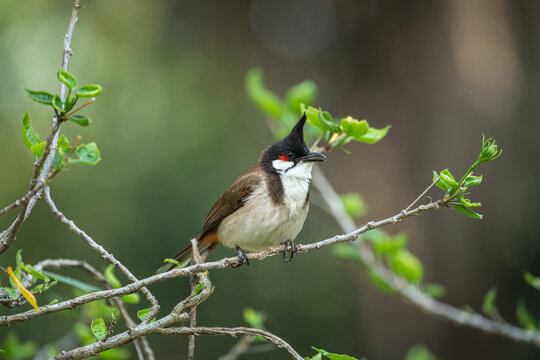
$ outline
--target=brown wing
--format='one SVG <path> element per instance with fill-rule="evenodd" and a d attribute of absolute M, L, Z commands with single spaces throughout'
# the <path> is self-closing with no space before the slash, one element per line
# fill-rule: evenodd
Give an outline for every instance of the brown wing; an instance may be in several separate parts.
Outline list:
<path fill-rule="evenodd" d="M 209 212 L 203 224 L 201 234 L 197 237 L 201 240 L 208 232 L 215 231 L 223 219 L 244 205 L 245 199 L 253 190 L 253 186 L 263 181 L 263 176 L 256 167 L 252 167 L 234 181 L 234 182 L 222 196 L 218 199 Z"/>

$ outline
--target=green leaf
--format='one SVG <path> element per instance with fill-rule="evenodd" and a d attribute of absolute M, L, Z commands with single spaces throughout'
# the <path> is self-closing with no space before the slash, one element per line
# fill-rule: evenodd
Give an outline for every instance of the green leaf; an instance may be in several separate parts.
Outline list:
<path fill-rule="evenodd" d="M 254 328 L 263 330 L 264 328 L 264 323 L 266 319 L 265 313 L 259 312 L 249 307 L 245 307 L 243 311 L 243 315 L 244 321 L 252 327 Z"/>
<path fill-rule="evenodd" d="M 526 309 L 524 301 L 520 301 L 517 305 L 516 310 L 516 316 L 519 323 L 521 327 L 527 330 L 531 330 L 533 331 L 537 330 L 537 327 L 536 320 L 530 312 Z"/>
<path fill-rule="evenodd" d="M 355 217 L 363 216 L 366 212 L 366 205 L 359 193 L 347 193 L 349 194 L 344 194 L 340 196 L 344 207 L 348 215 Z"/>
<path fill-rule="evenodd" d="M 65 112 L 64 104 L 57 93 L 53 97 L 52 101 L 52 105 L 60 114 L 64 114 Z"/>
<path fill-rule="evenodd" d="M 540 290 L 540 277 L 534 277 L 531 273 L 527 272 L 524 274 L 524 278 L 527 283 L 537 290 Z"/>
<path fill-rule="evenodd" d="M 401 249 L 392 256 L 391 261 L 391 266 L 393 271 L 397 274 L 403 277 L 410 282 L 419 282 L 423 277 L 424 273 L 424 269 L 422 264 L 420 260 L 415 256 L 405 249 Z"/>
<path fill-rule="evenodd" d="M 387 133 L 391 127 L 391 125 L 389 125 L 384 128 L 380 129 L 369 127 L 367 133 L 359 138 L 355 138 L 356 140 L 370 144 L 372 144 L 376 143 L 384 137 L 385 137 Z"/>
<path fill-rule="evenodd" d="M 139 294 L 135 293 L 131 294 L 130 294 L 122 296 L 121 299 L 125 302 L 131 304 L 137 304 L 140 302 L 140 298 Z"/>
<path fill-rule="evenodd" d="M 318 90 L 317 85 L 313 81 L 307 80 L 293 86 L 286 92 L 285 97 L 285 101 L 291 111 L 295 113 L 299 112 L 301 108 L 301 104 L 309 105 L 313 104 L 317 96 Z"/>
<path fill-rule="evenodd" d="M 165 261 L 163 262 L 175 264 L 177 269 L 182 267 L 180 263 L 176 260 L 171 258 L 167 258 L 163 260 Z"/>
<path fill-rule="evenodd" d="M 16 263 L 18 267 L 22 267 L 20 266 L 25 264 L 22 261 L 22 249 L 18 249 L 16 253 Z"/>
<path fill-rule="evenodd" d="M 43 270 L 45 271 L 41 272 L 49 277 L 59 281 L 60 282 L 73 287 L 81 290 L 86 293 L 100 291 L 101 289 L 97 287 L 78 280 L 73 278 L 61 275 Z"/>
<path fill-rule="evenodd" d="M 69 163 L 77 163 L 91 165 L 95 165 L 101 160 L 99 151 L 97 147 L 96 143 L 92 142 L 90 143 L 78 146 L 75 151 L 73 151 L 68 159 Z"/>
<path fill-rule="evenodd" d="M 445 184 L 447 188 L 451 190 L 457 188 L 458 185 L 451 173 L 450 173 L 448 169 L 444 169 L 439 175 L 440 175 L 440 181 L 441 181 Z"/>
<path fill-rule="evenodd" d="M 94 84 L 91 84 L 83 86 L 76 91 L 76 96 L 79 97 L 93 97 L 97 96 L 102 92 L 102 88 L 100 85 Z"/>
<path fill-rule="evenodd" d="M 60 68 L 57 74 L 58 79 L 67 86 L 70 90 L 70 91 L 74 89 L 75 88 L 77 83 L 75 78 L 72 74 Z"/>
<path fill-rule="evenodd" d="M 313 347 L 311 348 L 315 350 L 318 352 L 328 358 L 332 360 L 358 360 L 358 359 L 347 355 L 343 355 L 339 354 L 331 353 L 325 350 Z"/>
<path fill-rule="evenodd" d="M 34 130 L 31 124 L 29 110 L 27 110 L 22 120 L 21 132 L 23 140 L 27 147 L 31 149 L 35 145 L 36 145 L 42 142 L 38 134 Z"/>
<path fill-rule="evenodd" d="M 475 212 L 468 208 L 464 206 L 460 205 L 453 205 L 452 208 L 457 211 L 465 215 L 475 219 L 482 219 L 483 217 L 483 215 Z"/>
<path fill-rule="evenodd" d="M 497 310 L 496 311 L 495 303 L 497 292 L 497 288 L 493 286 L 485 295 L 483 301 L 482 307 L 482 311 L 487 315 L 491 317 L 495 314 Z"/>
<path fill-rule="evenodd" d="M 83 115 L 73 115 L 69 117 L 69 120 L 79 125 L 84 127 L 88 126 L 91 122 L 91 119 Z"/>
<path fill-rule="evenodd" d="M 352 137 L 356 140 L 360 140 L 362 136 L 366 134 L 369 128 L 368 122 L 365 120 L 360 121 L 349 116 L 341 120 L 341 127 L 344 133 Z"/>
<path fill-rule="evenodd" d="M 325 122 L 321 121 L 319 117 L 319 109 L 317 109 L 309 105 L 305 111 L 307 119 L 307 122 L 316 128 L 320 130 L 323 134 L 330 130 L 329 129 Z"/>
<path fill-rule="evenodd" d="M 357 261 L 361 260 L 358 249 L 353 243 L 340 243 L 342 244 L 338 244 L 332 248 L 332 252 L 335 256 L 346 259 L 351 259 Z"/>
<path fill-rule="evenodd" d="M 142 321 L 144 321 L 149 312 L 150 312 L 151 308 L 147 308 L 145 309 L 139 310 L 137 313 L 137 317 Z M 150 321 L 152 322 L 156 321 L 155 317 Z"/>
<path fill-rule="evenodd" d="M 93 335 L 99 340 L 103 339 L 107 334 L 107 328 L 103 319 L 103 318 L 99 317 L 101 318 L 94 319 L 91 324 L 90 328 Z"/>
<path fill-rule="evenodd" d="M 33 291 L 31 292 L 42 290 L 43 292 L 47 291 L 58 283 L 58 279 L 55 279 L 51 282 L 43 283 L 39 284 L 31 290 Z"/>
<path fill-rule="evenodd" d="M 65 152 L 70 148 L 70 144 L 68 139 L 67 139 L 65 135 L 61 135 L 57 143 L 58 145 L 58 149 L 63 152 Z"/>
<path fill-rule="evenodd" d="M 199 281 L 199 282 L 195 287 L 193 291 L 193 293 L 192 297 L 194 297 L 199 294 L 199 293 L 202 289 L 204 285 L 204 283 L 203 281 Z"/>
<path fill-rule="evenodd" d="M 31 152 L 38 158 L 40 158 L 43 153 L 46 146 L 46 142 L 44 141 L 40 143 L 32 146 L 30 148 Z"/>
<path fill-rule="evenodd" d="M 108 265 L 104 272 L 104 276 L 105 278 L 113 288 L 117 288 L 121 287 L 121 283 L 115 275 L 114 272 L 115 266 L 111 264 L 109 265 Z"/>
<path fill-rule="evenodd" d="M 304 360 L 322 360 L 322 354 L 320 353 L 318 353 L 312 357 L 305 357 Z"/>
<path fill-rule="evenodd" d="M 437 360 L 437 358 L 425 345 L 421 344 L 418 344 L 413 346 L 407 351 L 405 356 L 405 360 Z"/>
<path fill-rule="evenodd" d="M 25 91 L 29 98 L 34 101 L 42 104 L 51 105 L 52 101 L 53 95 L 47 92 L 43 91 L 35 91 L 24 88 Z"/>
<path fill-rule="evenodd" d="M 468 199 L 461 197 L 460 196 L 457 200 L 458 203 L 463 206 L 468 207 L 481 207 L 481 203 L 477 202 L 478 203 L 470 203 L 472 202 Z"/>
<path fill-rule="evenodd" d="M 467 187 L 470 186 L 474 186 L 479 185 L 482 181 L 482 175 L 478 176 L 468 175 L 466 179 L 464 180 L 463 185 L 463 186 Z"/>
<path fill-rule="evenodd" d="M 263 81 L 263 74 L 261 68 L 252 68 L 246 73 L 245 84 L 247 93 L 254 105 L 266 114 L 274 117 L 281 118 L 283 114 L 283 106 L 281 100 L 272 92 L 265 87 Z"/>
<path fill-rule="evenodd" d="M 423 287 L 423 292 L 437 299 L 441 298 L 445 295 L 446 291 L 446 289 L 444 285 L 436 284 L 425 284 Z"/>
<path fill-rule="evenodd" d="M 377 237 L 372 240 L 370 240 L 373 246 L 373 250 L 378 254 L 384 254 L 391 255 L 396 253 L 404 248 L 407 243 L 407 234 L 402 232 L 394 236 L 383 236 Z"/>
<path fill-rule="evenodd" d="M 49 282 L 51 280 L 46 275 L 41 273 L 37 271 L 30 265 L 26 264 L 22 269 L 29 274 L 36 278 L 41 280 L 45 282 Z"/>
<path fill-rule="evenodd" d="M 451 187 L 450 189 L 439 177 L 439 174 L 435 171 L 433 171 L 433 181 L 436 181 L 438 177 L 439 179 L 436 184 L 436 185 L 444 191 L 447 192 L 451 191 Z"/>
<path fill-rule="evenodd" d="M 341 127 L 337 124 L 335 123 L 333 118 L 329 112 L 321 110 L 319 110 L 318 115 L 319 120 L 325 124 L 328 130 L 332 132 L 333 133 L 340 133 L 341 131 Z"/>
<path fill-rule="evenodd" d="M 41 280 L 45 282 L 49 282 L 50 280 L 47 276 L 39 272 L 32 268 L 32 266 L 25 264 L 22 260 L 22 249 L 19 249 L 16 254 L 16 259 L 17 267 L 36 278 Z"/>

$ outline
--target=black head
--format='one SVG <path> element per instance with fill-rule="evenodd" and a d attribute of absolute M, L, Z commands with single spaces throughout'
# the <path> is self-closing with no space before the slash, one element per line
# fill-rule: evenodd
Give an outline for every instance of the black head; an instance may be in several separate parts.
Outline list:
<path fill-rule="evenodd" d="M 301 118 L 286 137 L 265 149 L 262 154 L 259 163 L 264 169 L 274 172 L 281 170 L 286 171 L 300 163 L 324 161 L 326 159 L 325 155 L 319 153 L 311 152 L 304 141 L 303 130 L 306 120 L 305 112 Z M 277 169 L 273 161 L 280 160 L 283 164 L 282 169 Z"/>

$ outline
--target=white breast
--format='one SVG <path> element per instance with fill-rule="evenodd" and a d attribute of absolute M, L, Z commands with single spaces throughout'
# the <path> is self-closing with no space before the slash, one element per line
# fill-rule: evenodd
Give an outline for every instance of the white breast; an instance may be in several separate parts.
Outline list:
<path fill-rule="evenodd" d="M 300 231 L 306 218 L 309 205 L 305 202 L 309 189 L 309 182 L 311 175 L 312 164 L 298 164 L 297 166 L 280 175 L 284 189 L 284 195 L 283 204 L 274 204 L 269 196 L 266 183 L 262 182 L 254 188 L 252 193 L 247 199 L 245 205 L 224 219 L 218 228 L 218 236 L 222 244 L 231 247 L 240 246 L 243 250 L 259 251 L 271 246 L 278 245 L 288 240 L 294 240 Z"/>

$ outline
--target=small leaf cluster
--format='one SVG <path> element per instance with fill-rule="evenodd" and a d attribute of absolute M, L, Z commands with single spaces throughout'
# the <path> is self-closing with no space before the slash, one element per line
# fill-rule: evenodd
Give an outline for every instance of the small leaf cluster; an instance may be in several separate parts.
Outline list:
<path fill-rule="evenodd" d="M 83 115 L 79 115 L 75 114 L 76 110 L 69 113 L 77 102 L 79 98 L 90 97 L 95 97 L 101 93 L 101 86 L 97 85 L 86 85 L 79 88 L 72 96 L 72 90 L 74 90 L 77 82 L 74 76 L 61 68 L 58 72 L 58 79 L 67 86 L 68 90 L 67 102 L 62 103 L 58 94 L 53 95 L 44 91 L 25 90 L 30 99 L 39 103 L 52 106 L 59 121 L 64 121 L 68 120 L 81 126 L 87 126 L 91 123 L 91 119 Z M 96 143 L 92 142 L 78 145 L 77 141 L 72 146 L 66 136 L 62 135 L 58 140 L 57 152 L 56 152 L 52 167 L 57 170 L 61 170 L 70 164 L 80 164 L 95 165 L 101 160 L 99 151 Z M 21 132 L 24 143 L 32 152 L 36 160 L 40 158 L 45 150 L 46 144 L 32 126 L 29 109 L 27 110 L 22 120 Z"/>
<path fill-rule="evenodd" d="M 369 126 L 367 120 L 360 120 L 356 119 L 351 116 L 347 116 L 339 120 L 335 120 L 330 113 L 319 108 L 318 109 L 311 106 L 304 107 L 307 118 L 307 122 L 317 128 L 331 146 L 335 148 L 340 147 L 352 141 L 357 141 L 372 144 L 376 143 L 386 135 L 391 126 L 389 125 L 381 129 L 377 129 Z"/>
<path fill-rule="evenodd" d="M 309 80 L 304 81 L 291 87 L 285 94 L 282 100 L 264 85 L 262 69 L 252 68 L 246 75 L 245 85 L 248 96 L 257 108 L 267 115 L 277 120 L 272 130 L 277 139 L 286 135 L 296 122 L 300 114 L 305 113 L 307 117 L 307 121 L 314 129 L 306 131 L 307 135 L 323 137 L 331 147 L 340 147 L 354 140 L 366 143 L 373 144 L 377 142 L 385 136 L 390 128 L 390 125 L 382 129 L 371 128 L 366 120 L 358 120 L 350 116 L 335 120 L 330 113 L 321 109 L 310 106 L 315 102 L 318 92 L 316 84 Z"/>
<path fill-rule="evenodd" d="M 438 284 L 422 284 L 424 273 L 424 267 L 421 261 L 406 248 L 408 240 L 406 233 L 399 233 L 395 235 L 391 235 L 380 229 L 374 229 L 362 235 L 370 242 L 370 243 L 377 260 L 385 263 L 392 272 L 413 284 L 420 285 L 424 293 L 435 298 L 439 298 L 443 297 L 446 291 L 445 286 Z M 361 265 L 361 260 L 357 244 L 351 243 L 345 243 L 334 247 L 333 254 L 342 258 L 351 259 Z M 376 267 L 368 270 L 368 276 L 373 285 L 378 289 L 383 292 L 391 295 L 395 294 L 394 287 L 383 278 Z"/>
<path fill-rule="evenodd" d="M 17 298 L 20 294 L 24 295 L 27 299 L 28 293 L 33 297 L 32 293 L 39 293 L 46 292 L 58 283 L 58 279 L 52 279 L 43 272 L 39 272 L 33 268 L 30 264 L 25 264 L 22 259 L 22 249 L 19 249 L 16 254 L 16 261 L 17 267 L 12 272 L 15 279 L 11 277 L 9 279 L 11 286 L 0 287 L 0 289 L 5 291 L 9 296 L 11 298 Z M 28 290 L 21 285 L 27 282 L 24 280 L 28 280 L 32 286 L 32 288 Z"/>
<path fill-rule="evenodd" d="M 119 310 L 114 306 L 109 305 L 108 300 L 100 300 L 83 305 L 80 320 L 74 324 L 73 331 L 82 345 L 89 345 L 105 338 L 115 325 L 119 316 Z M 130 355 L 129 351 L 123 348 L 114 348 L 99 354 L 101 359 L 118 360 L 129 359 Z M 75 290 L 75 296 L 80 296 L 87 291 Z"/>
<path fill-rule="evenodd" d="M 482 219 L 482 215 L 470 209 L 482 206 L 480 202 L 472 202 L 463 195 L 469 194 L 466 192 L 470 186 L 478 186 L 482 181 L 482 176 L 474 176 L 473 171 L 477 166 L 484 162 L 495 160 L 502 154 L 502 150 L 499 151 L 494 139 L 490 138 L 486 140 L 483 135 L 481 150 L 476 161 L 470 167 L 463 177 L 458 182 L 447 169 L 440 172 L 433 171 L 433 180 L 439 188 L 445 191 L 445 195 L 443 199 L 446 205 L 450 206 L 455 210 L 465 215 L 475 219 Z"/>
<path fill-rule="evenodd" d="M 516 306 L 516 318 L 520 326 L 526 330 L 538 332 L 540 329 L 540 319 L 536 319 L 534 315 L 527 309 L 523 300 L 520 300 Z M 495 303 L 497 295 L 497 288 L 493 286 L 484 296 L 482 306 L 482 312 L 488 316 L 494 318 L 501 317 Z M 525 281 L 535 289 L 540 291 L 540 277 L 535 277 L 527 271 L 524 275 Z"/>
<path fill-rule="evenodd" d="M 83 345 L 89 345 L 94 343 L 99 340 L 98 336 L 102 338 L 107 334 L 107 328 L 102 318 L 100 318 L 93 321 L 90 327 L 82 322 L 78 322 L 74 324 L 74 332 L 79 340 Z M 100 359 L 109 360 L 123 360 L 131 358 L 130 354 L 128 350 L 124 348 L 113 348 L 100 353 L 99 356 Z"/>
<path fill-rule="evenodd" d="M 65 103 L 61 98 L 59 94 L 52 94 L 45 91 L 38 91 L 26 89 L 25 90 L 30 99 L 41 104 L 52 106 L 57 116 L 62 117 L 62 120 L 70 120 L 81 126 L 88 126 L 92 120 L 82 115 L 64 117 L 65 114 L 72 110 L 80 98 L 92 98 L 97 96 L 101 93 L 102 89 L 100 85 L 94 84 L 85 85 L 75 90 L 78 82 L 72 74 L 60 68 L 57 74 L 57 78 L 67 87 L 68 91 Z M 76 90 L 74 94 L 71 93 Z"/>

